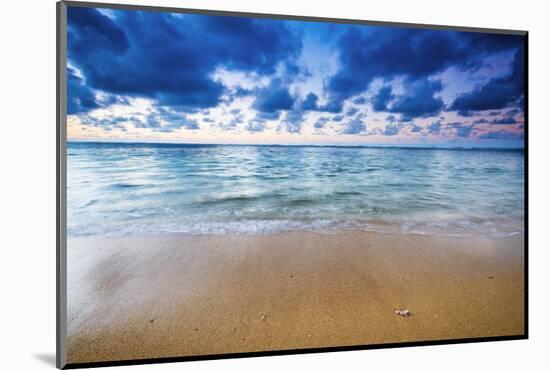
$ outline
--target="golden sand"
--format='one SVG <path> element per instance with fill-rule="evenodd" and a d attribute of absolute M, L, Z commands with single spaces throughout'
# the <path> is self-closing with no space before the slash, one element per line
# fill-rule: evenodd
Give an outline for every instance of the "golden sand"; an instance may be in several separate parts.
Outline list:
<path fill-rule="evenodd" d="M 182 236 L 108 239 L 72 238 L 68 243 L 68 359 L 70 363 L 326 347 L 524 334 L 524 300 L 523 237 L 488 239 L 457 238 L 354 232 L 329 235 L 305 232 L 290 232 L 276 235 L 258 236 Z M 406 317 L 395 314 L 397 309 L 410 310 L 411 315 Z"/>

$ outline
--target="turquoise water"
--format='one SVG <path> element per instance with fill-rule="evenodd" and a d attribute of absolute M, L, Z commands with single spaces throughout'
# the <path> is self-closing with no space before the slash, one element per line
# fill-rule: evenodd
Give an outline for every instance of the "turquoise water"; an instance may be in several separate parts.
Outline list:
<path fill-rule="evenodd" d="M 292 230 L 309 230 L 328 233 L 355 229 L 388 232 L 461 236 L 480 235 L 500 237 L 524 233 L 524 152 L 520 150 L 465 150 L 388 148 L 201 145 L 85 143 L 70 142 L 68 146 L 68 236 L 84 236 L 144 235 L 170 233 L 207 234 L 266 234 Z"/>

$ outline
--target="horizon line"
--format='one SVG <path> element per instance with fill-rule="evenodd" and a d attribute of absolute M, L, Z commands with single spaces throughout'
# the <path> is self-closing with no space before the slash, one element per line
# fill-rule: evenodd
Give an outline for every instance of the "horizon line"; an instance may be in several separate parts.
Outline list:
<path fill-rule="evenodd" d="M 211 146 L 265 146 L 296 147 L 313 147 L 368 148 L 391 148 L 414 149 L 437 149 L 486 150 L 525 150 L 525 146 L 495 147 L 473 146 L 441 146 L 433 145 L 429 146 L 391 145 L 377 144 L 373 145 L 365 144 L 294 144 L 275 144 L 235 143 L 206 143 L 176 142 L 150 141 L 96 140 L 97 139 L 92 140 L 66 139 L 66 143 L 111 144 L 150 144 L 173 145 L 186 145 L 190 146 L 194 145 Z"/>

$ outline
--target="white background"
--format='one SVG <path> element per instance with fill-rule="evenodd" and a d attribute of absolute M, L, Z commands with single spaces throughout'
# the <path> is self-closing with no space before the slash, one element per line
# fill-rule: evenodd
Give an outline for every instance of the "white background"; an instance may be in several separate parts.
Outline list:
<path fill-rule="evenodd" d="M 0 81 L 1 106 L 0 123 L 0 197 L 1 298 L 0 309 L 0 367 L 8 369 L 53 368 L 55 349 L 55 40 L 55 0 L 11 0 L 3 3 L 0 24 L 2 77 Z M 497 368 L 508 369 L 547 367 L 549 362 L 543 351 L 549 351 L 550 337 L 550 296 L 549 279 L 550 261 L 548 229 L 549 188 L 550 132 L 548 118 L 550 51 L 548 12 L 544 1 L 467 0 L 431 1 L 426 0 L 378 1 L 338 0 L 277 0 L 265 1 L 243 0 L 125 0 L 126 3 L 283 14 L 497 28 L 525 29 L 530 31 L 529 59 L 530 85 L 529 125 L 530 153 L 529 179 L 530 259 L 530 340 L 520 341 L 438 346 L 210 361 L 127 367 L 133 369 L 228 369 L 335 368 L 362 369 L 366 368 L 431 369 Z"/>

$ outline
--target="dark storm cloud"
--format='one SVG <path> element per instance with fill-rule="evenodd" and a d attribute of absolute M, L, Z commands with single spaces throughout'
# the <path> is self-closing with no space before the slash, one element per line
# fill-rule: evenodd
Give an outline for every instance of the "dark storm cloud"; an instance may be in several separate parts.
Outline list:
<path fill-rule="evenodd" d="M 522 47 L 515 54 L 511 71 L 505 76 L 492 79 L 485 84 L 468 93 L 461 95 L 454 100 L 449 109 L 461 111 L 477 111 L 504 108 L 512 104 L 521 105 L 520 108 L 523 109 L 523 105 L 520 101 L 524 93 L 525 86 L 524 81 L 524 54 Z"/>
<path fill-rule="evenodd" d="M 313 93 L 309 93 L 303 102 L 302 106 L 304 110 L 309 110 L 311 111 L 318 110 L 318 97 L 317 95 Z"/>
<path fill-rule="evenodd" d="M 283 110 L 290 110 L 294 104 L 294 100 L 289 91 L 287 86 L 284 86 L 278 78 L 271 81 L 269 85 L 258 90 L 256 94 L 256 98 L 253 104 L 253 108 L 260 112 L 267 113 L 274 113 Z"/>
<path fill-rule="evenodd" d="M 401 120 L 405 122 L 410 121 L 415 118 L 433 116 L 438 114 L 444 109 L 444 104 L 441 98 L 434 95 L 442 90 L 442 85 L 440 80 L 417 79 L 419 80 L 409 81 L 405 88 L 405 92 L 401 95 L 397 96 L 393 94 L 391 86 L 384 86 L 372 97 L 371 102 L 374 111 L 383 111 L 401 114 Z"/>
<path fill-rule="evenodd" d="M 67 109 L 69 114 L 83 113 L 96 108 L 100 107 L 100 104 L 96 101 L 95 94 L 84 82 L 82 78 L 78 76 L 74 70 L 68 67 L 67 72 Z"/>
<path fill-rule="evenodd" d="M 67 11 L 68 29 L 68 50 L 71 55 L 84 57 L 91 56 L 100 50 L 106 53 L 122 53 L 129 48 L 128 40 L 125 34 L 112 20 L 95 9 L 76 7 L 69 7 Z"/>
<path fill-rule="evenodd" d="M 420 79 L 411 82 L 407 87 L 404 94 L 396 98 L 389 111 L 393 113 L 400 113 L 403 121 L 409 121 L 415 118 L 433 116 L 438 114 L 444 109 L 444 104 L 442 99 L 433 95 L 442 90 L 442 86 L 441 81 L 437 80 Z"/>
<path fill-rule="evenodd" d="M 519 49 L 523 42 L 523 38 L 519 36 L 413 29 L 395 29 L 383 27 L 367 30 L 358 26 L 350 26 L 340 39 L 338 43 L 341 67 L 338 72 L 329 79 L 327 87 L 332 106 L 341 106 L 343 101 L 366 90 L 372 81 L 378 77 L 388 80 L 398 76 L 404 76 L 406 81 L 424 79 L 451 66 L 464 70 L 479 68 L 484 57 L 499 51 Z M 494 83 L 492 87 L 510 89 L 504 86 L 510 81 L 502 81 L 501 85 Z M 383 110 L 383 98 L 377 105 L 378 110 Z M 465 111 L 470 108 L 470 104 L 461 104 L 469 107 L 457 108 Z M 518 71 L 523 66 L 518 65 Z"/>
<path fill-rule="evenodd" d="M 336 104 L 332 102 L 328 102 L 327 104 L 323 105 L 319 105 L 318 102 L 319 99 L 317 95 L 313 93 L 309 93 L 303 103 L 303 110 L 314 111 L 326 112 L 335 113 L 339 113 L 342 111 L 342 107 L 340 103 Z"/>
<path fill-rule="evenodd" d="M 377 94 L 372 97 L 371 101 L 372 107 L 374 111 L 386 111 L 388 103 L 395 97 L 392 93 L 392 89 L 391 86 L 385 86 L 380 88 Z"/>
<path fill-rule="evenodd" d="M 293 62 L 287 61 L 284 65 L 285 76 L 286 76 L 293 79 L 299 78 L 310 77 L 311 73 L 304 67 L 297 64 Z"/>
<path fill-rule="evenodd" d="M 367 89 L 371 81 L 378 76 L 387 79 L 397 76 L 405 76 L 412 79 L 424 78 L 441 71 L 450 66 L 456 66 L 462 69 L 474 68 L 479 66 L 484 56 L 494 52 L 518 48 L 522 42 L 522 38 L 518 36 L 485 34 L 414 29 L 395 29 L 383 27 L 367 31 L 363 28 L 351 25 L 338 42 L 339 47 L 341 68 L 330 80 L 328 85 L 332 100 L 336 102 L 340 102 Z"/>
<path fill-rule="evenodd" d="M 212 80 L 211 75 L 218 67 L 255 73 L 260 76 L 274 74 L 278 62 L 297 56 L 301 48 L 301 41 L 285 26 L 284 22 L 275 20 L 256 20 L 248 18 L 204 16 L 194 15 L 176 16 L 161 12 L 116 11 L 114 20 L 91 8 L 68 7 L 68 60 L 81 71 L 89 88 L 117 94 L 154 98 L 159 104 L 173 106 L 179 109 L 194 110 L 217 105 L 226 88 L 220 82 Z"/>

